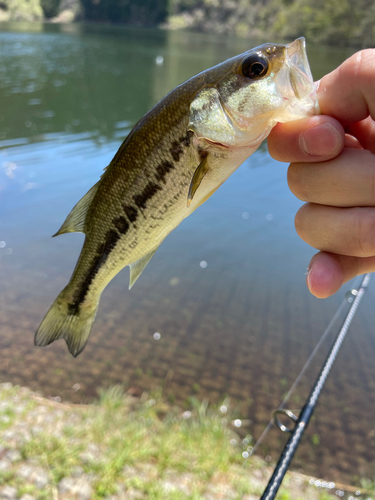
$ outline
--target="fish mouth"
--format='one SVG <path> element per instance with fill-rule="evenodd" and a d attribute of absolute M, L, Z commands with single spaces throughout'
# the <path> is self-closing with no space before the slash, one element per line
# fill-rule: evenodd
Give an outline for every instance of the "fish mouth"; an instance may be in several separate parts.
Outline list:
<path fill-rule="evenodd" d="M 300 37 L 287 46 L 287 65 L 289 66 L 290 74 L 290 82 L 296 97 L 300 99 L 311 93 L 310 92 L 315 89 L 312 75 L 307 57 L 305 37 Z"/>
<path fill-rule="evenodd" d="M 316 90 L 306 52 L 306 43 L 304 37 L 300 37 L 286 46 L 285 57 L 285 66 L 286 72 L 279 72 L 284 74 L 280 75 L 284 83 L 285 95 L 290 107 L 289 111 L 293 114 L 318 114 L 320 112 L 316 96 Z"/>

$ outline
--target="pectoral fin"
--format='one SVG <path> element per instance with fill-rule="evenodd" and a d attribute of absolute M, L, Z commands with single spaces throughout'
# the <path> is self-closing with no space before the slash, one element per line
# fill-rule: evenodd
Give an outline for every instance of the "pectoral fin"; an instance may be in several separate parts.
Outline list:
<path fill-rule="evenodd" d="M 158 247 L 142 257 L 138 260 L 129 265 L 130 269 L 129 289 L 131 289 L 134 284 L 141 274 L 149 262 L 156 251 Z"/>
<path fill-rule="evenodd" d="M 84 226 L 86 218 L 87 213 L 93 199 L 97 191 L 99 183 L 97 183 L 88 191 L 74 207 L 71 211 L 63 224 L 57 233 L 52 236 L 55 236 L 66 233 L 75 232 L 84 232 Z"/>
<path fill-rule="evenodd" d="M 206 153 L 205 157 L 204 157 L 194 173 L 190 186 L 188 194 L 187 202 L 187 206 L 189 207 L 194 196 L 204 177 L 209 170 L 209 168 L 207 158 L 208 154 Z"/>

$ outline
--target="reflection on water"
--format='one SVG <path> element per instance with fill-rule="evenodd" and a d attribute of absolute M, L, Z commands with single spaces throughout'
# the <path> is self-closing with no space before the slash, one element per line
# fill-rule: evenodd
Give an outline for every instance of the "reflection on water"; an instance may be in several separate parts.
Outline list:
<path fill-rule="evenodd" d="M 272 161 L 264 148 L 252 156 L 207 202 L 169 236 L 131 292 L 127 291 L 128 269 L 119 274 L 104 293 L 90 341 L 78 359 L 71 358 L 62 340 L 44 349 L 33 348 L 33 333 L 53 300 L 68 281 L 82 245 L 83 235 L 73 234 L 51 239 L 74 204 L 97 180 L 126 135 L 139 118 L 168 91 L 188 77 L 253 45 L 246 41 L 184 33 L 89 26 L 32 26 L 34 33 L 26 26 L 6 25 L 0 35 L 0 277 L 0 379 L 26 385 L 47 395 L 79 402 L 90 401 L 100 388 L 125 381 L 135 394 L 162 385 L 165 397 L 182 405 L 193 394 L 217 403 L 227 394 L 249 423 L 245 430 L 257 438 L 314 347 L 349 287 L 322 302 L 308 295 L 303 276 L 313 251 L 296 237 L 292 219 L 300 204 L 286 188 L 286 165 Z M 375 340 L 373 336 L 375 291 L 371 285 L 325 387 L 318 408 L 293 465 L 309 473 L 335 479 L 371 474 L 374 469 Z M 316 79 L 339 64 L 350 52 L 310 46 L 309 54 Z M 310 368 L 290 406 L 300 408 L 326 354 L 331 338 Z M 273 429 L 260 452 L 276 459 L 284 438 Z"/>

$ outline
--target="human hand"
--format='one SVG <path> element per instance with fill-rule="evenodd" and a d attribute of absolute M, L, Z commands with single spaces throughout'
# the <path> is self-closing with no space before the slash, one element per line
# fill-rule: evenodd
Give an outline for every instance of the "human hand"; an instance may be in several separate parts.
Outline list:
<path fill-rule="evenodd" d="M 375 50 L 369 49 L 355 54 L 334 71 L 322 78 L 318 85 L 317 95 L 322 115 L 277 125 L 270 134 L 268 141 L 270 154 L 279 161 L 292 162 L 288 171 L 288 181 L 291 191 L 300 199 L 307 202 L 296 214 L 295 224 L 298 235 L 309 244 L 320 251 L 311 260 L 307 277 L 307 284 L 311 293 L 319 298 L 325 298 L 336 292 L 342 284 L 359 274 L 375 271 Z"/>

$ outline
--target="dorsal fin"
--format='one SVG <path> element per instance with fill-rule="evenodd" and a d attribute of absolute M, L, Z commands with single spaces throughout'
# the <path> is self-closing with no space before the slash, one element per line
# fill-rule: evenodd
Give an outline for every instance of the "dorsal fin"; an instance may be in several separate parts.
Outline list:
<path fill-rule="evenodd" d="M 87 213 L 93 199 L 98 189 L 99 183 L 96 183 L 81 199 L 74 207 L 71 211 L 67 217 L 65 221 L 57 233 L 52 236 L 55 236 L 66 233 L 75 232 L 84 232 L 84 226 Z"/>
<path fill-rule="evenodd" d="M 131 289 L 134 284 L 141 274 L 149 262 L 156 251 L 158 247 L 157 247 L 136 261 L 129 265 L 130 269 L 129 289 Z"/>

